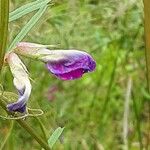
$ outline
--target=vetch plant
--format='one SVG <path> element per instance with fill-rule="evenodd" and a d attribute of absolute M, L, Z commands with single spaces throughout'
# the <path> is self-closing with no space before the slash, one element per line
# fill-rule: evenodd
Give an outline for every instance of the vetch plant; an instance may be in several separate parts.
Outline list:
<path fill-rule="evenodd" d="M 11 117 L 2 117 L 5 119 L 15 119 L 44 149 L 49 150 L 57 140 L 61 134 L 64 128 L 58 128 L 57 132 L 54 131 L 54 134 L 46 141 L 44 140 L 23 120 L 20 118 L 24 118 L 27 116 L 33 116 L 36 118 L 37 114 L 33 115 L 33 110 L 27 108 L 27 103 L 30 97 L 32 87 L 30 81 L 29 75 L 26 67 L 22 61 L 18 56 L 21 55 L 33 59 L 44 62 L 46 64 L 46 68 L 53 74 L 58 78 L 62 80 L 73 80 L 82 77 L 84 73 L 91 72 L 95 70 L 96 64 L 93 58 L 87 53 L 82 51 L 76 50 L 49 50 L 46 45 L 37 44 L 26 42 L 19 42 L 23 40 L 23 39 L 34 26 L 43 14 L 48 6 L 51 0 L 38 0 L 34 2 L 25 5 L 21 7 L 10 13 L 10 18 L 9 15 L 9 0 L 0 0 L 0 71 L 2 68 L 3 64 L 8 65 L 13 76 L 13 83 L 18 93 L 18 99 L 14 102 L 10 102 L 7 98 L 7 92 L 1 91 L 0 101 L 0 105 L 6 112 Z M 14 21 L 31 12 L 37 10 L 39 10 L 35 14 L 29 21 L 21 30 L 11 43 L 9 47 L 7 48 L 8 23 L 9 22 Z M 27 113 L 31 110 L 31 114 Z M 7 49 L 7 53 L 5 54 L 6 49 Z M 5 96 L 2 94 L 5 93 Z"/>
<path fill-rule="evenodd" d="M 5 62 L 9 64 L 11 71 L 14 77 L 14 84 L 17 89 L 19 94 L 19 98 L 17 102 L 10 104 L 7 105 L 8 110 L 16 112 L 17 111 L 23 113 L 26 111 L 26 104 L 29 98 L 31 90 L 31 87 L 26 67 L 25 66 L 21 61 L 17 55 L 21 55 L 34 59 L 42 61 L 47 64 L 46 65 L 47 69 L 53 74 L 60 79 L 65 80 L 73 80 L 82 77 L 83 73 L 91 72 L 95 69 L 96 65 L 96 64 L 94 60 L 90 55 L 85 52 L 77 50 L 48 50 L 45 45 L 36 44 L 32 43 L 25 42 L 21 42 L 17 44 L 17 45 L 11 53 L 6 54 L 5 58 Z"/>
<path fill-rule="evenodd" d="M 121 1 L 113 3 L 94 1 L 57 1 L 51 11 L 51 4 L 52 0 L 33 0 L 29 3 L 26 1 L 11 1 L 11 7 L 24 3 L 28 3 L 9 13 L 9 0 L 0 0 L 0 69 L 1 73 L 0 96 L 0 114 L 1 120 L 0 145 L 0 149 L 16 149 L 19 147 L 22 149 L 40 149 L 33 140 L 37 141 L 43 149 L 51 149 L 62 133 L 65 129 L 66 134 L 60 138 L 60 142 L 55 149 L 67 148 L 88 149 L 88 147 L 92 149 L 103 148 L 102 144 L 109 149 L 114 149 L 121 148 L 132 149 L 136 148 L 143 149 L 149 149 L 149 136 L 147 131 L 149 131 L 149 100 L 149 94 L 144 90 L 145 94 L 141 89 L 145 89 L 144 78 L 145 71 L 143 71 L 144 62 L 142 57 L 143 53 L 143 17 L 142 13 L 143 7 L 139 2 L 130 2 L 125 3 Z M 130 89 L 132 102 L 127 105 L 132 108 L 131 116 L 125 117 L 129 119 L 126 123 L 126 132 L 132 130 L 131 134 L 126 133 L 124 142 L 116 137 L 115 131 L 116 127 L 121 129 L 120 123 L 123 113 L 122 108 L 124 101 L 122 100 L 127 76 L 134 78 L 132 90 Z M 51 40 L 55 42 L 59 40 L 62 45 L 70 48 L 70 43 L 74 47 L 86 48 L 90 47 L 98 59 L 99 67 L 92 77 L 88 76 L 81 81 L 77 82 L 71 82 L 67 80 L 71 80 L 79 79 L 87 73 L 95 70 L 95 61 L 88 53 L 74 49 L 72 50 L 65 50 L 61 45 L 57 51 L 48 45 L 41 45 L 44 43 L 49 44 Z M 147 72 L 148 82 L 150 88 L 150 8 L 150 0 L 144 0 L 146 52 Z M 46 92 L 49 83 L 52 87 L 49 91 L 49 95 L 56 91 L 56 100 L 52 105 L 43 100 L 45 96 L 40 94 Z M 39 108 L 44 110 L 45 114 L 40 117 L 36 116 L 42 115 L 37 111 L 28 108 L 30 100 L 33 100 L 30 105 L 34 108 L 37 104 Z M 42 15 L 41 23 L 44 22 L 41 31 L 41 25 L 33 34 L 28 34 L 41 18 Z M 42 69 L 40 76 L 33 85 L 29 75 L 35 76 Z M 30 64 L 30 58 L 34 60 L 29 68 L 24 65 L 27 59 Z M 26 135 L 26 131 L 33 137 L 29 139 Z M 35 40 L 42 44 L 34 44 L 35 36 L 38 38 Z M 120 8 L 126 8 L 121 11 L 121 15 L 114 12 L 120 12 Z M 116 134 L 121 135 L 122 130 L 118 130 Z M 15 93 L 7 91 L 14 88 Z M 13 83 L 9 80 L 12 73 L 12 79 Z M 49 13 L 43 16 L 47 9 Z M 51 80 L 52 76 L 59 78 Z M 16 122 L 21 126 L 16 128 Z M 57 125 L 62 127 L 54 129 Z M 120 122 L 113 121 L 117 118 Z M 29 37 L 24 39 L 27 33 Z M 15 132 L 15 139 L 12 133 Z M 8 23 L 10 28 L 8 33 Z M 91 139 L 91 134 L 95 136 Z M 42 64 L 43 61 L 43 68 L 40 68 Z M 35 90 L 32 94 L 31 89 Z M 23 15 L 23 21 L 20 20 Z M 44 68 L 47 72 L 47 76 L 44 70 Z M 30 119 L 29 116 L 35 116 Z M 55 87 L 56 83 L 59 88 Z M 107 136 L 110 137 L 108 142 Z M 66 80 L 68 81 L 58 81 L 60 80 Z M 88 89 L 84 90 L 84 86 Z M 114 112 L 118 112 L 117 116 Z M 104 9 L 107 9 L 107 14 Z M 53 81 L 48 83 L 48 80 Z"/>

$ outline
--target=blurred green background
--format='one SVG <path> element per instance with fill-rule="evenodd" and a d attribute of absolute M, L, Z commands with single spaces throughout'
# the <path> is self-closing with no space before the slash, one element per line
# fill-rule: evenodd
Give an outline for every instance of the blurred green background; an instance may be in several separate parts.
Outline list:
<path fill-rule="evenodd" d="M 142 147 L 148 150 L 149 140 L 149 121 L 148 123 L 149 111 L 148 106 L 149 100 L 149 96 L 146 92 L 145 61 L 144 46 L 143 11 L 143 5 L 142 0 L 55 0 L 40 20 L 23 41 L 45 44 L 52 44 L 57 45 L 59 49 L 75 49 L 84 50 L 91 54 L 96 61 L 97 65 L 95 72 L 84 75 L 83 78 L 72 81 L 61 81 L 48 72 L 43 63 L 27 59 L 22 57 L 29 71 L 33 88 L 29 104 L 29 108 L 39 108 L 44 111 L 44 115 L 39 117 L 44 126 L 48 138 L 58 126 L 65 127 L 63 134 L 58 142 L 55 144 L 54 149 L 59 150 L 63 149 L 68 150 L 120 150 L 124 149 L 123 127 L 124 122 L 125 102 L 130 92 L 129 101 L 128 139 L 129 149 L 134 150 L 138 150 Z M 15 123 L 10 136 L 6 143 L 5 150 L 31 150 L 41 149 L 38 143 L 23 129 L 16 123 Z M 11 42 L 21 29 L 28 21 L 35 12 L 25 16 L 20 19 L 9 24 L 9 42 Z M 11 91 L 17 93 L 11 80 L 13 79 L 8 67 L 3 68 L 2 82 L 5 91 Z M 2 144 L 5 136 L 8 134 L 11 122 L 0 119 L 0 144 Z M 39 123 L 35 118 L 27 118 L 26 120 L 42 137 L 43 135 Z M 31 1 L 32 0 L 11 0 L 11 11 Z M 130 91 L 128 91 L 131 83 L 132 80 L 132 86 Z"/>

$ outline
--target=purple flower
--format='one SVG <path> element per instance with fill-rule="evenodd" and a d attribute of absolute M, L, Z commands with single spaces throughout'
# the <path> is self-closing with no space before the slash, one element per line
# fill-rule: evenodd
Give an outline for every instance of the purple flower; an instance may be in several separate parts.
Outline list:
<path fill-rule="evenodd" d="M 63 80 L 71 80 L 76 79 L 82 77 L 83 74 L 88 72 L 92 72 L 95 69 L 96 65 L 96 64 L 93 58 L 87 53 L 82 51 L 76 50 L 49 50 L 43 45 L 25 42 L 20 42 L 16 47 L 14 51 L 18 54 L 29 57 L 35 59 L 40 60 L 46 63 L 46 66 L 49 71 L 57 77 Z"/>
<path fill-rule="evenodd" d="M 95 68 L 95 63 L 91 56 L 88 54 L 87 53 L 75 50 L 61 50 L 57 51 L 54 51 L 55 55 L 59 57 L 59 55 L 65 56 L 61 58 L 60 58 L 56 61 L 54 61 L 48 60 L 46 65 L 49 71 L 56 75 L 59 78 L 63 80 L 70 80 L 80 78 L 84 73 L 93 71 Z"/>
<path fill-rule="evenodd" d="M 19 58 L 15 53 L 9 53 L 5 55 L 5 60 L 9 65 L 9 66 L 14 78 L 13 81 L 14 85 L 16 88 L 18 92 L 19 96 L 18 100 L 16 100 L 18 101 L 7 105 L 7 109 L 10 111 L 24 113 L 26 110 L 26 104 L 29 98 L 31 91 L 31 86 L 27 71 L 26 67 L 25 66 Z"/>

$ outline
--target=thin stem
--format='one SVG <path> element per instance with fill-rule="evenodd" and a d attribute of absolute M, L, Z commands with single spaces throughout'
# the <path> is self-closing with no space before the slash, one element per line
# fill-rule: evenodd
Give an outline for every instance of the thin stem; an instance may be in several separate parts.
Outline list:
<path fill-rule="evenodd" d="M 136 101 L 137 101 L 136 97 L 135 96 L 137 95 L 134 94 L 134 90 L 132 90 L 132 95 L 133 103 L 133 107 L 136 119 L 136 126 L 137 130 L 136 128 L 138 134 L 138 138 L 140 146 L 140 150 L 143 150 L 143 145 L 141 131 L 141 126 L 139 114 Z"/>
<path fill-rule="evenodd" d="M 41 138 L 40 137 L 24 120 L 17 120 L 16 119 L 17 123 L 20 123 L 18 124 L 22 127 L 35 139 L 41 146 L 42 147 L 46 150 L 50 150 L 50 148 L 46 142 Z M 5 101 L 7 100 L 5 98 L 1 97 L 0 102 L 0 106 L 5 110 L 8 115 L 13 115 L 11 113 L 7 111 L 6 105 Z"/>
<path fill-rule="evenodd" d="M 43 139 L 44 137 L 45 141 L 47 141 L 47 137 L 46 133 L 45 128 L 41 120 L 37 117 L 35 117 L 35 118 L 39 124 L 40 127 L 43 134 Z"/>
<path fill-rule="evenodd" d="M 2 68 L 4 55 L 6 48 L 7 39 L 8 31 L 8 27 L 9 11 L 9 0 L 0 0 L 0 71 Z"/>
<path fill-rule="evenodd" d="M 143 0 L 144 4 L 144 13 L 145 17 L 143 18 L 145 18 L 145 22 L 144 26 L 145 30 L 145 47 L 146 45 L 145 54 L 146 60 L 147 74 L 148 90 L 150 94 L 150 0 Z M 149 113 L 148 122 L 150 122 L 150 103 L 148 102 Z M 149 134 L 148 141 L 149 141 L 148 146 L 150 143 L 150 136 Z M 150 124 L 149 126 L 149 131 L 150 129 Z"/>

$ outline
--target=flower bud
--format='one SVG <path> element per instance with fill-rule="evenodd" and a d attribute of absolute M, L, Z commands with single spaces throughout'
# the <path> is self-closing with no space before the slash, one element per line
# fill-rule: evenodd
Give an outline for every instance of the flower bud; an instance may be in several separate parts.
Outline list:
<path fill-rule="evenodd" d="M 31 43 L 25 42 L 21 42 L 16 46 L 15 51 L 16 53 L 21 55 L 39 60 L 40 60 L 46 63 L 46 66 L 49 71 L 53 74 L 59 78 L 63 80 L 71 80 L 76 79 L 82 77 L 83 74 L 88 72 L 92 72 L 95 69 L 96 65 L 96 64 L 93 58 L 87 53 L 82 51 L 76 50 L 50 50 L 46 48 L 46 46 L 38 44 Z"/>
<path fill-rule="evenodd" d="M 6 54 L 5 58 L 5 62 L 8 63 L 9 66 L 11 71 L 14 78 L 13 81 L 14 85 L 16 88 L 18 92 L 19 96 L 18 101 L 7 105 L 7 107 L 9 111 L 13 111 L 15 112 L 17 111 L 22 113 L 26 111 L 26 104 L 29 98 L 31 91 L 31 86 L 27 71 L 26 67 L 15 53 L 11 52 L 13 53 L 10 53 Z"/>

